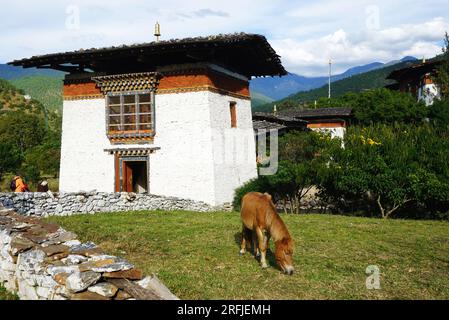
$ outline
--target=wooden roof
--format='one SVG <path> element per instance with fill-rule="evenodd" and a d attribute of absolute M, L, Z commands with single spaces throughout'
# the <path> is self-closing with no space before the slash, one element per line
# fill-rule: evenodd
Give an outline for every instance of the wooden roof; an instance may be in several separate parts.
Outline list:
<path fill-rule="evenodd" d="M 340 107 L 336 108 L 321 108 L 313 109 L 293 110 L 289 110 L 281 113 L 282 115 L 304 120 L 313 119 L 317 119 L 340 118 L 347 118 L 353 116 L 353 112 L 352 108 L 343 108 Z"/>
<path fill-rule="evenodd" d="M 259 112 L 255 112 L 252 116 L 254 129 L 284 129 L 303 130 L 307 130 L 307 121 L 286 116 L 275 115 L 268 113 Z"/>
<path fill-rule="evenodd" d="M 204 37 L 189 38 L 103 48 L 81 49 L 76 51 L 43 55 L 10 62 L 8 64 L 28 68 L 32 67 L 54 69 L 74 74 L 89 71 L 111 74 L 120 73 L 145 72 L 155 71 L 157 67 L 178 64 L 201 62 L 208 62 L 213 63 L 248 77 L 255 76 L 281 76 L 287 74 L 279 57 L 264 36 L 256 34 L 236 33 L 237 34 L 220 35 Z"/>
<path fill-rule="evenodd" d="M 388 75 L 386 79 L 390 79 L 398 81 L 402 79 L 418 78 L 422 76 L 427 73 L 430 73 L 435 71 L 437 67 L 441 62 L 440 60 L 434 60 L 424 63 L 416 64 L 399 69 L 393 71 Z"/>

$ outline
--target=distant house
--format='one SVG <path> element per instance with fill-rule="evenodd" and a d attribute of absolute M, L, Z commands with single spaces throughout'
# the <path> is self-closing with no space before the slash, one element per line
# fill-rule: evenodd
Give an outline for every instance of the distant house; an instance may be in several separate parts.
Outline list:
<path fill-rule="evenodd" d="M 436 70 L 441 61 L 429 61 L 399 69 L 394 71 L 387 76 L 387 79 L 395 80 L 397 82 L 387 86 L 388 89 L 409 93 L 419 101 L 424 101 L 427 106 L 432 105 L 435 99 L 440 98 L 440 92 L 438 87 L 431 78 L 436 74 Z"/>
<path fill-rule="evenodd" d="M 292 110 L 281 112 L 279 116 L 287 117 L 298 120 L 303 121 L 307 123 L 307 128 L 314 131 L 329 132 L 333 138 L 337 137 L 343 139 L 345 135 L 346 129 L 352 122 L 354 117 L 352 108 L 318 108 L 314 109 Z"/>
<path fill-rule="evenodd" d="M 268 134 L 270 130 L 278 130 L 278 135 L 282 135 L 289 132 L 294 131 L 303 131 L 307 130 L 307 121 L 288 116 L 275 115 L 270 113 L 257 112 L 253 114 L 253 125 L 254 133 L 256 137 L 262 134 L 264 129 L 267 134 Z"/>

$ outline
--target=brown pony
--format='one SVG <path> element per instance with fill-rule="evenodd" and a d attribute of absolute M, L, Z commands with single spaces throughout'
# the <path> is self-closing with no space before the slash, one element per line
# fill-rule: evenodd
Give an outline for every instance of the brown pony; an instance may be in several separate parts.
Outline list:
<path fill-rule="evenodd" d="M 270 237 L 272 237 L 275 243 L 275 254 L 276 262 L 283 272 L 289 275 L 293 275 L 294 269 L 292 262 L 293 248 L 293 241 L 288 231 L 286 226 L 278 214 L 272 201 L 272 197 L 266 193 L 264 194 L 252 192 L 245 195 L 242 200 L 241 216 L 242 222 L 242 238 L 240 255 L 246 253 L 246 246 L 252 241 L 255 249 L 255 253 L 258 257 L 260 251 L 262 268 L 267 268 L 266 255 L 266 251 L 268 247 Z"/>

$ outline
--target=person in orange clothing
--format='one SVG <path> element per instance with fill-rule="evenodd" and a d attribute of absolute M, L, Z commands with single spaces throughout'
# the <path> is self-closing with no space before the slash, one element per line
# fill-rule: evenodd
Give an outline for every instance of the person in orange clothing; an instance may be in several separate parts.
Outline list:
<path fill-rule="evenodd" d="M 29 192 L 29 188 L 28 186 L 20 176 L 15 176 L 11 184 L 11 188 L 12 190 L 15 186 L 14 192 Z"/>

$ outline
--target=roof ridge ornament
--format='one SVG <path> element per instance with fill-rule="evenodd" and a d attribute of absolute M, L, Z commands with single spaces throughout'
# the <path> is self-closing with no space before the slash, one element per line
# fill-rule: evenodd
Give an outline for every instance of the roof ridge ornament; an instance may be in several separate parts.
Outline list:
<path fill-rule="evenodd" d="M 161 35 L 160 26 L 159 22 L 156 22 L 155 26 L 155 30 L 154 35 L 156 38 L 156 42 L 159 42 L 159 39 Z"/>

